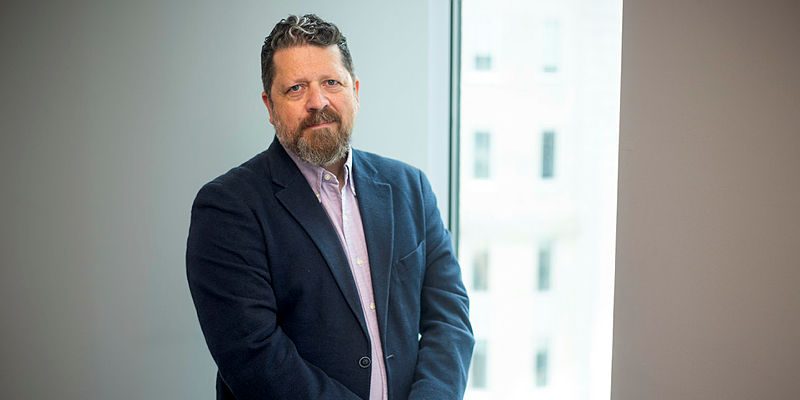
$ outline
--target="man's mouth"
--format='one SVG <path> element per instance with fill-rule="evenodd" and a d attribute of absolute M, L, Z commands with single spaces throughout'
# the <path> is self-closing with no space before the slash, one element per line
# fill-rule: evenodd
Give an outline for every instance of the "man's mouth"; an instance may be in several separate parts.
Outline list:
<path fill-rule="evenodd" d="M 312 129 L 317 128 L 326 127 L 333 124 L 335 122 L 322 122 L 320 123 L 306 126 L 307 129 Z"/>

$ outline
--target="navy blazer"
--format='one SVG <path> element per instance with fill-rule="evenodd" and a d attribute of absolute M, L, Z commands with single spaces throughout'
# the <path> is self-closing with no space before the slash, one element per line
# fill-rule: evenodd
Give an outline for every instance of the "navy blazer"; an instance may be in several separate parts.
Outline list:
<path fill-rule="evenodd" d="M 217 399 L 367 399 L 370 385 L 370 341 L 352 273 L 334 227 L 303 175 L 276 139 L 267 150 L 202 187 L 193 204 L 187 248 L 187 276 L 200 324 L 217 367 Z M 353 177 L 367 245 L 374 293 L 387 374 L 389 399 L 462 399 L 474 342 L 468 315 L 468 300 L 449 234 L 444 227 L 430 186 L 422 171 L 399 162 L 354 149 L 353 158 Z"/>

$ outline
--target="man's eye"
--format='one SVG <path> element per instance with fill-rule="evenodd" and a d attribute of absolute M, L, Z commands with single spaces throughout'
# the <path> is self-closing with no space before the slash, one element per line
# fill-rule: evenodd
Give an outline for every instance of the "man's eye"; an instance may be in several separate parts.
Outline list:
<path fill-rule="evenodd" d="M 299 85 L 294 85 L 288 88 L 287 92 L 297 92 L 301 89 L 301 85 L 297 84 Z"/>
<path fill-rule="evenodd" d="M 335 80 L 331 79 L 327 80 L 326 79 L 325 83 L 330 86 L 334 86 L 338 84 L 339 82 Z"/>

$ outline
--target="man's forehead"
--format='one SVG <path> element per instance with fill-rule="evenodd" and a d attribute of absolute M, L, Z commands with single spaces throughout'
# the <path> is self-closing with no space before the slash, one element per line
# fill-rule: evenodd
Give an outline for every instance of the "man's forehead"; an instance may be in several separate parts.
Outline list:
<path fill-rule="evenodd" d="M 294 46 L 277 50 L 274 54 L 273 61 L 277 75 L 283 73 L 294 74 L 313 70 L 318 71 L 330 70 L 341 73 L 346 73 L 347 71 L 344 65 L 342 55 L 337 45 L 324 46 L 306 45 Z"/>

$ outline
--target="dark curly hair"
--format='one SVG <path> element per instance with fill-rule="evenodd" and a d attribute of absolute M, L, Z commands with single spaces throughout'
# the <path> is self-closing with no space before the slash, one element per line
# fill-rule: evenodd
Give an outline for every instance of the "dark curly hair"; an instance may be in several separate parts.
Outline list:
<path fill-rule="evenodd" d="M 347 44 L 346 39 L 337 26 L 320 18 L 314 14 L 306 14 L 301 17 L 291 15 L 277 23 L 270 34 L 265 38 L 261 53 L 262 84 L 267 95 L 270 99 L 270 91 L 275 72 L 275 68 L 273 60 L 275 52 L 281 49 L 304 45 L 312 45 L 322 47 L 337 45 L 340 51 L 343 65 L 354 79 L 354 73 L 352 59 Z"/>

